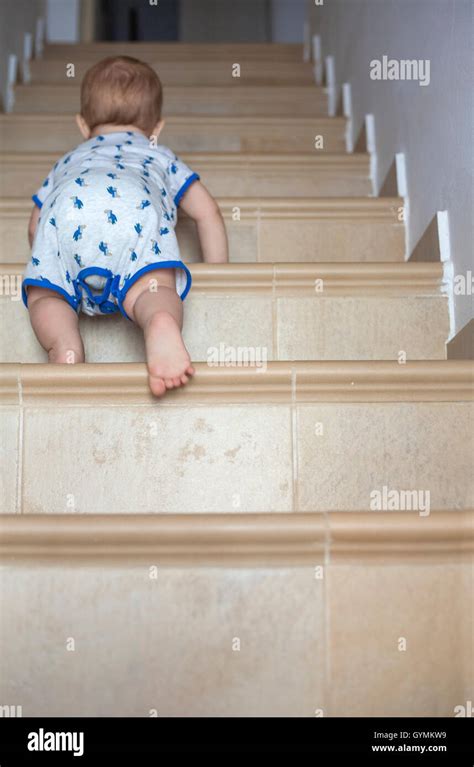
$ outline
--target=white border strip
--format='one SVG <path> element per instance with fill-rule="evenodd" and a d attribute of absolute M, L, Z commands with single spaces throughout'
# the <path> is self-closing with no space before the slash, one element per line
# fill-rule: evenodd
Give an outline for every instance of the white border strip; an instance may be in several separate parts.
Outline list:
<path fill-rule="evenodd" d="M 397 186 L 397 193 L 399 197 L 403 198 L 404 202 L 404 213 L 405 235 L 405 262 L 410 258 L 408 236 L 409 230 L 410 210 L 407 179 L 406 164 L 406 158 L 404 153 L 396 153 L 395 158 L 395 162 Z"/>
<path fill-rule="evenodd" d="M 378 196 L 377 183 L 377 158 L 375 134 L 375 123 L 373 114 L 366 114 L 365 119 L 365 127 L 367 150 L 370 156 L 370 178 L 372 186 L 372 196 Z"/>
<path fill-rule="evenodd" d="M 448 211 L 437 211 L 436 215 L 440 253 L 440 257 L 443 267 L 443 279 L 442 292 L 446 294 L 448 298 L 448 305 L 450 329 L 448 341 L 452 340 L 456 334 L 455 311 L 454 278 L 454 265 L 451 256 L 449 218 Z"/>
<path fill-rule="evenodd" d="M 322 50 L 321 39 L 320 35 L 313 35 L 312 40 L 312 50 L 313 68 L 315 81 L 318 86 L 321 86 L 323 82 L 323 65 Z"/>
<path fill-rule="evenodd" d="M 5 113 L 11 113 L 13 109 L 15 98 L 15 87 L 18 75 L 18 57 L 14 54 L 10 54 L 8 57 L 7 84 L 5 104 Z"/>
<path fill-rule="evenodd" d="M 23 51 L 22 70 L 21 74 L 23 83 L 29 83 L 31 80 L 30 62 L 32 58 L 33 50 L 33 35 L 30 33 L 25 33 L 24 38 Z"/>
<path fill-rule="evenodd" d="M 336 116 L 337 104 L 337 93 L 335 69 L 335 61 L 334 56 L 327 56 L 325 59 L 326 85 L 325 90 L 328 96 L 328 114 L 332 117 Z"/>
<path fill-rule="evenodd" d="M 344 116 L 347 118 L 345 134 L 346 146 L 346 151 L 349 153 L 353 153 L 354 149 L 353 132 L 353 120 L 351 83 L 344 83 L 342 86 L 343 112 Z"/>

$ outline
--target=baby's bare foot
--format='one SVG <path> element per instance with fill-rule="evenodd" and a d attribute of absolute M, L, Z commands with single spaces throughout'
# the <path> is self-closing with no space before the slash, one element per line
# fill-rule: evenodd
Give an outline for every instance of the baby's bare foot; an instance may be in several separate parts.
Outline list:
<path fill-rule="evenodd" d="M 147 364 L 149 375 L 149 385 L 152 392 L 155 396 L 162 396 L 166 390 L 180 387 L 188 382 L 189 378 L 195 372 L 182 338 L 179 326 L 171 315 L 166 312 L 158 312 L 151 317 L 144 330 L 147 358 Z"/>

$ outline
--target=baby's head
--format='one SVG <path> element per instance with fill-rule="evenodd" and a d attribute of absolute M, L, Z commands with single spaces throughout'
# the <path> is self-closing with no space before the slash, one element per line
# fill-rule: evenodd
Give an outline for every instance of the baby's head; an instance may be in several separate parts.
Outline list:
<path fill-rule="evenodd" d="M 135 127 L 148 136 L 159 133 L 162 125 L 161 119 L 162 101 L 162 87 L 160 79 L 153 69 L 145 63 L 127 56 L 105 58 L 93 66 L 85 73 L 81 89 L 81 113 L 77 117 L 79 127 L 85 139 L 95 133 L 99 127 L 119 126 Z"/>

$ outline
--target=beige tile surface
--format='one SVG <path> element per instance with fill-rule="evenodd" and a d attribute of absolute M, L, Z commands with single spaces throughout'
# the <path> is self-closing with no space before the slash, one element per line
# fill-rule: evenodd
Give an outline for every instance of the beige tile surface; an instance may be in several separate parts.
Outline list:
<path fill-rule="evenodd" d="M 226 222 L 226 226 L 229 244 L 229 259 L 231 263 L 244 262 L 257 262 L 257 224 L 240 220 L 240 222 Z M 195 224 L 190 219 L 182 218 L 179 222 L 176 230 L 182 259 L 189 264 L 202 261 L 202 254 Z"/>
<path fill-rule="evenodd" d="M 374 221 L 360 221 L 349 223 L 337 219 L 333 221 L 262 221 L 259 228 L 260 244 L 260 261 L 271 262 L 297 261 L 310 262 L 333 262 L 402 261 L 404 257 L 404 227 L 386 223 L 378 223 Z"/>
<path fill-rule="evenodd" d="M 431 509 L 471 508 L 473 503 L 472 472 L 473 438 L 473 409 L 471 403 L 396 403 L 340 404 L 304 405 L 298 407 L 298 495 L 300 511 L 346 510 L 370 510 L 370 492 L 387 487 L 391 489 L 429 491 Z"/>
<path fill-rule="evenodd" d="M 183 335 L 192 359 L 203 361 L 208 360 L 208 348 L 217 347 L 221 344 L 264 349 L 268 360 L 272 359 L 273 345 L 272 295 L 250 296 L 207 296 L 194 293 L 187 301 Z"/>
<path fill-rule="evenodd" d="M 408 297 L 404 298 L 328 297 L 321 296 L 317 298 L 284 297 L 277 300 L 277 331 L 279 359 L 299 359 L 303 360 L 328 359 L 336 360 L 355 359 L 397 359 L 400 351 L 405 352 L 408 360 L 419 359 L 446 359 L 445 343 L 449 333 L 449 319 L 447 301 L 444 297 L 434 298 Z"/>
<path fill-rule="evenodd" d="M 197 87 L 167 87 L 166 92 L 166 108 L 168 114 L 190 116 L 195 115 L 276 116 L 327 116 L 327 98 L 321 90 L 316 90 L 313 84 L 299 88 L 298 86 L 276 87 L 258 86 L 246 88 L 243 84 L 236 84 L 236 77 L 230 85 L 215 88 Z M 79 88 L 69 83 L 56 84 L 53 90 L 49 84 L 31 84 L 27 87 L 17 86 L 15 91 L 14 114 L 34 113 L 41 114 L 58 112 L 75 114 L 80 104 Z M 232 65 L 229 61 L 229 72 Z"/>
<path fill-rule="evenodd" d="M 338 169 L 337 171 L 313 169 L 306 169 L 306 173 L 289 171 L 280 167 L 276 164 L 275 168 L 264 169 L 240 167 L 237 169 L 223 165 L 212 167 L 201 166 L 196 168 L 203 182 L 215 197 L 258 197 L 262 196 L 277 197 L 304 197 L 313 195 L 320 197 L 369 196 L 371 192 L 370 180 L 362 169 L 358 174 Z M 47 162 L 30 166 L 26 164 L 18 165 L 11 163 L 1 168 L 0 183 L 4 188 L 8 188 L 10 196 L 27 197 L 31 195 L 31 190 L 39 187 L 49 169 Z"/>
<path fill-rule="evenodd" d="M 404 257 L 404 230 L 400 227 L 384 223 L 358 221 L 350 224 L 340 221 L 291 221 L 263 220 L 258 224 L 248 220 L 234 221 L 228 220 L 226 226 L 229 242 L 229 253 L 231 262 L 320 262 L 339 262 L 402 261 Z M 26 235 L 27 219 L 0 219 L 0 235 L 3 245 L 0 255 L 0 263 L 26 263 L 30 253 Z M 194 223 L 184 218 L 178 222 L 177 234 L 181 255 L 185 262 L 194 263 L 203 260 Z"/>
<path fill-rule="evenodd" d="M 3 703 L 22 706 L 22 716 L 148 716 L 153 708 L 162 716 L 313 716 L 316 708 L 323 708 L 324 642 L 322 581 L 314 578 L 314 568 L 276 569 L 161 569 L 157 561 L 148 566 L 123 568 L 85 567 L 62 569 L 39 567 L 3 567 L 1 571 L 0 607 L 10 620 L 1 622 L 0 696 Z M 157 579 L 150 579 L 149 567 L 158 566 Z"/>
<path fill-rule="evenodd" d="M 330 626 L 329 635 L 331 659 L 329 715 L 334 716 L 454 716 L 454 706 L 465 703 L 466 682 L 473 655 L 468 655 L 463 636 L 472 630 L 472 610 L 473 590 L 472 569 L 467 565 L 444 565 L 367 566 L 361 567 L 333 566 L 328 570 Z M 403 644 L 406 639 L 406 651 L 399 651 Z"/>
<path fill-rule="evenodd" d="M 343 196 L 368 196 L 371 192 L 370 181 L 361 174 L 360 176 L 346 174 L 334 175 L 327 173 L 319 172 L 316 168 L 310 173 L 296 175 L 281 170 L 273 172 L 269 171 L 250 171 L 241 170 L 231 173 L 226 169 L 215 168 L 211 170 L 202 170 L 200 173 L 203 183 L 208 186 L 212 194 L 216 196 L 247 196 L 292 197 L 320 196 L 324 197 Z"/>
<path fill-rule="evenodd" d="M 229 245 L 229 259 L 231 263 L 254 262 L 258 262 L 259 246 L 258 242 L 257 223 L 250 223 L 241 220 L 240 222 L 226 222 L 226 226 Z"/>
<path fill-rule="evenodd" d="M 29 408 L 25 411 L 24 500 L 24 513 L 94 513 L 223 512 L 292 511 L 291 421 L 289 408 L 282 406 L 204 406 L 193 408 L 156 403 L 152 406 L 130 407 L 58 407 L 54 409 Z"/>
<path fill-rule="evenodd" d="M 226 85 L 230 87 L 238 85 L 232 75 L 232 68 L 228 63 L 228 57 L 222 61 L 202 61 L 198 63 L 196 60 L 185 62 L 181 59 L 178 66 L 172 61 L 164 62 L 158 53 L 156 62 L 150 61 L 151 66 L 155 68 L 165 88 L 176 85 L 191 86 L 203 86 Z M 251 59 L 243 62 L 243 84 L 252 85 L 311 85 L 315 82 L 310 63 L 295 62 L 290 65 L 283 61 L 259 62 Z M 50 60 L 44 59 L 31 61 L 30 68 L 33 82 L 50 83 L 67 83 L 65 66 L 61 60 Z M 81 81 L 91 61 L 78 59 L 75 72 L 76 77 Z"/>
<path fill-rule="evenodd" d="M 196 361 L 207 361 L 209 348 L 223 343 L 227 345 L 266 348 L 268 361 L 272 359 L 273 341 L 271 296 L 210 296 L 191 292 L 186 301 L 183 335 L 192 359 Z M 120 316 L 90 318 L 81 314 L 80 326 L 85 345 L 87 360 L 91 362 L 141 362 L 145 360 L 143 335 L 137 326 Z M 0 362 L 47 362 L 47 356 L 40 346 L 31 328 L 28 315 L 23 303 L 0 297 Z"/>
<path fill-rule="evenodd" d="M 464 694 L 462 704 L 465 705 L 468 700 L 474 701 L 474 563 L 462 567 L 462 584 L 460 584 L 459 589 L 465 600 L 465 606 L 463 613 L 461 624 L 461 632 L 463 667 Z"/>
<path fill-rule="evenodd" d="M 40 346 L 34 334 L 29 321 L 29 316 L 22 301 L 12 301 L 9 297 L 0 296 L 0 362 L 47 362 L 47 355 Z"/>
<path fill-rule="evenodd" d="M 17 477 L 18 469 L 19 452 L 18 448 L 19 438 L 19 412 L 16 407 L 0 406 L 0 513 L 12 514 L 16 512 Z"/>
<path fill-rule="evenodd" d="M 133 323 L 127 320 L 120 315 L 91 318 L 81 314 L 80 325 L 81 333 L 84 340 L 87 361 L 92 362 L 143 362 L 145 358 L 145 349 L 142 331 Z"/>
<path fill-rule="evenodd" d="M 220 151 L 269 152 L 290 152 L 313 151 L 315 132 L 324 136 L 324 152 L 345 152 L 344 122 L 336 121 L 330 125 L 325 121 L 321 123 L 314 119 L 300 121 L 298 117 L 277 123 L 269 117 L 265 124 L 233 118 L 220 125 L 189 117 L 185 120 L 168 118 L 162 136 L 163 144 L 171 146 L 176 153 L 191 151 L 216 152 Z M 76 146 L 80 139 L 74 119 L 69 115 L 61 116 L 35 115 L 34 119 L 10 115 L 0 115 L 0 140 L 3 151 L 53 152 L 60 155 Z"/>
<path fill-rule="evenodd" d="M 28 217 L 14 217 L 0 216 L 0 244 L 1 242 L 0 255 L 0 263 L 25 263 L 29 255 L 29 247 L 27 233 Z M 30 206 L 33 207 L 33 202 Z"/>
<path fill-rule="evenodd" d="M 275 334 L 277 345 L 273 353 L 273 318 L 271 288 L 263 293 L 237 295 L 235 291 L 214 294 L 191 291 L 185 303 L 184 318 L 184 337 L 193 361 L 206 361 L 208 348 L 223 343 L 237 346 L 266 347 L 269 360 L 370 359 L 397 359 L 400 351 L 406 352 L 408 359 L 445 359 L 445 343 L 448 333 L 448 312 L 445 298 L 323 297 L 281 297 L 277 299 Z M 141 361 L 145 359 L 142 334 L 136 326 L 120 316 L 89 318 L 82 314 L 80 325 L 85 344 L 87 358 L 89 362 Z M 7 297 L 0 297 L 0 361 L 5 362 L 43 362 L 47 359 L 30 326 L 28 314 L 21 301 L 12 301 Z"/>

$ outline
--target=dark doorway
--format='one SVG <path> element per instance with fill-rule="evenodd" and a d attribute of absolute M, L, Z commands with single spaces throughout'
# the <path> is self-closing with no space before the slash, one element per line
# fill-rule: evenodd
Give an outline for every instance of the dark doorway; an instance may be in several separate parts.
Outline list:
<path fill-rule="evenodd" d="M 151 4 L 149 0 L 100 0 L 99 7 L 98 39 L 117 42 L 136 41 L 177 41 L 179 36 L 179 0 L 158 0 L 157 4 Z"/>

